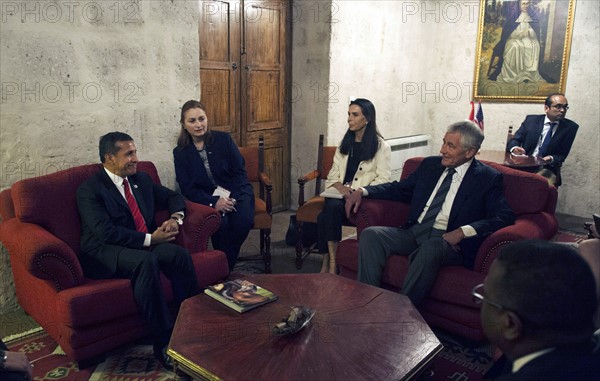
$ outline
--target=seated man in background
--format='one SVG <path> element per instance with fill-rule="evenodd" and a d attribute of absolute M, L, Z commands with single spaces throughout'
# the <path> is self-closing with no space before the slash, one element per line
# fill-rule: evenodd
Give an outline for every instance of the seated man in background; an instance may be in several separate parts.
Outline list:
<path fill-rule="evenodd" d="M 401 292 L 409 297 L 413 304 L 419 305 L 429 293 L 442 266 L 462 266 L 472 268 L 476 254 L 484 238 L 495 231 L 514 223 L 514 215 L 503 194 L 502 176 L 500 172 L 474 159 L 484 138 L 483 132 L 471 120 L 450 124 L 444 137 L 439 156 L 425 158 L 414 173 L 404 180 L 358 188 L 346 198 L 346 215 L 357 212 L 363 196 L 376 199 L 385 199 L 411 203 L 407 224 L 403 227 L 370 227 L 362 231 L 359 242 L 358 281 L 380 287 L 384 265 L 391 254 L 409 256 L 410 264 Z"/>
<path fill-rule="evenodd" d="M 528 115 L 507 145 L 506 150 L 512 154 L 519 155 L 539 156 L 548 164 L 544 166 L 558 176 L 556 185 L 561 185 L 559 170 L 570 151 L 578 129 L 578 124 L 565 118 L 569 106 L 567 100 L 563 94 L 551 94 L 546 98 L 544 107 L 545 115 Z"/>
<path fill-rule="evenodd" d="M 593 336 L 594 328 L 593 319 L 596 308 L 596 290 L 594 278 L 587 263 L 569 246 L 537 240 L 522 240 L 505 247 L 492 265 L 484 283 L 474 288 L 473 297 L 481 303 L 481 320 L 484 331 L 490 342 L 498 347 L 511 362 L 508 372 L 495 380 L 501 381 L 550 381 L 593 380 L 600 374 L 600 352 L 597 337 Z"/>

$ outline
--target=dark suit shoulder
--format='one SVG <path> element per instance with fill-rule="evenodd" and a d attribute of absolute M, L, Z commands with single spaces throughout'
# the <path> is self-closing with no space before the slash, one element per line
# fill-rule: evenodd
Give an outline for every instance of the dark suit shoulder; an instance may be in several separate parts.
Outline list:
<path fill-rule="evenodd" d="M 478 171 L 487 175 L 493 176 L 497 176 L 498 175 L 502 176 L 502 173 L 498 170 L 478 160 L 474 159 L 472 164 L 471 167 L 474 171 Z"/>
<path fill-rule="evenodd" d="M 569 128 L 578 129 L 579 125 L 575 122 L 569 119 L 564 118 L 561 124 L 568 126 Z"/>
<path fill-rule="evenodd" d="M 141 171 L 139 171 L 135 174 L 127 177 L 132 181 L 130 182 L 147 183 L 152 183 L 153 181 L 149 174 L 146 173 Z"/>
<path fill-rule="evenodd" d="M 92 190 L 98 188 L 99 185 L 104 184 L 102 185 L 110 184 L 110 180 L 104 169 L 100 169 L 100 170 L 85 180 L 78 186 L 77 190 L 78 192 L 83 189 L 87 189 L 88 188 Z"/>
<path fill-rule="evenodd" d="M 442 157 L 440 156 L 430 156 L 424 158 L 419 167 L 426 168 L 431 168 L 442 167 L 441 163 Z"/>
<path fill-rule="evenodd" d="M 231 137 L 229 133 L 221 131 L 210 131 L 211 137 L 209 141 L 209 147 L 215 147 L 215 146 L 219 147 L 226 146 L 235 145 L 235 143 Z"/>

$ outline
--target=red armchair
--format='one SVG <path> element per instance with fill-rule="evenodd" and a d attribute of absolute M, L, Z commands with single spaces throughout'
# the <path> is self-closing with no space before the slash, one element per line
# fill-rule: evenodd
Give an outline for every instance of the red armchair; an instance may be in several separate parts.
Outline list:
<path fill-rule="evenodd" d="M 473 340 L 480 340 L 485 338 L 480 322 L 479 306 L 472 301 L 470 292 L 475 285 L 483 282 L 491 264 L 498 254 L 500 249 L 511 242 L 523 239 L 549 239 L 557 232 L 558 224 L 554 215 L 557 201 L 557 192 L 555 187 L 549 185 L 546 179 L 538 175 L 508 168 L 494 163 L 483 162 L 503 173 L 505 195 L 516 216 L 515 224 L 501 229 L 490 235 L 484 240 L 477 254 L 473 269 L 456 266 L 445 267 L 440 272 L 437 280 L 429 296 L 419 309 L 425 320 L 431 325 Z M 408 204 L 385 200 L 371 200 L 367 198 L 363 200 L 358 212 L 354 217 L 359 238 L 361 231 L 370 226 L 399 226 L 405 224 L 409 208 Z M 341 276 L 356 279 L 358 264 L 358 239 L 349 239 L 341 242 L 338 247 L 337 256 Z M 391 256 L 386 263 L 382 283 L 382 287 L 399 292 L 407 272 L 409 264 L 407 257 Z M 406 161 L 401 177 L 403 179 L 416 170 L 423 158 L 414 158 Z"/>
<path fill-rule="evenodd" d="M 100 356 L 105 352 L 148 335 L 149 330 L 136 305 L 129 280 L 125 279 L 93 280 L 84 276 L 77 257 L 79 252 L 80 222 L 75 194 L 78 186 L 101 168 L 101 164 L 89 164 L 47 175 L 16 182 L 11 188 L 0 193 L 0 212 L 2 216 L 0 227 L 0 239 L 10 255 L 17 298 L 20 305 L 61 347 L 65 352 L 81 365 Z M 200 286 L 204 287 L 228 277 L 228 265 L 224 253 L 215 250 L 207 251 L 208 239 L 217 229 L 220 222 L 219 215 L 214 209 L 186 201 L 186 218 L 176 242 L 187 248 L 192 255 Z M 139 162 L 138 170 L 148 173 L 156 183 L 161 183 L 155 167 L 151 162 Z M 163 284 L 168 300 L 172 300 L 170 282 L 163 276 Z M 155 217 L 159 224 L 168 218 L 168 211 L 158 211 Z"/>

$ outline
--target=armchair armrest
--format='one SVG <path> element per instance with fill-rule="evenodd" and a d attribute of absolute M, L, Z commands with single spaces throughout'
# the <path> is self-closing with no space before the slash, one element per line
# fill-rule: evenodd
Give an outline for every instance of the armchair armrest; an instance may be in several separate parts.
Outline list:
<path fill-rule="evenodd" d="M 297 181 L 299 185 L 299 194 L 298 207 L 302 206 L 305 202 L 305 191 L 304 193 L 306 183 L 308 183 L 308 182 L 316 179 L 320 176 L 320 172 L 318 170 L 314 170 L 310 172 L 300 177 L 299 177 Z"/>
<path fill-rule="evenodd" d="M 220 223 L 220 217 L 218 212 L 213 208 L 186 200 L 186 214 L 183 225 L 181 227 L 180 233 L 177 237 L 175 242 L 189 250 L 191 254 L 194 253 L 207 250 L 209 238 L 218 230 Z"/>
<path fill-rule="evenodd" d="M 311 171 L 298 178 L 298 180 L 297 180 L 299 184 L 304 185 L 308 182 L 313 180 L 319 177 L 320 176 L 320 172 L 318 170 L 314 170 L 312 171 Z"/>
<path fill-rule="evenodd" d="M 405 224 L 408 216 L 409 209 L 409 205 L 402 202 L 386 200 L 377 200 L 365 198 L 362 202 L 357 213 L 350 216 L 350 221 L 356 225 L 358 236 L 366 228 L 372 226 L 400 226 Z"/>
<path fill-rule="evenodd" d="M 21 262 L 28 272 L 38 278 L 51 282 L 58 292 L 84 283 L 84 276 L 77 256 L 66 243 L 38 225 L 20 222 L 16 217 L 1 224 L 1 232 L 0 237 L 12 260 Z"/>
<path fill-rule="evenodd" d="M 265 172 L 260 172 L 259 176 L 259 180 L 261 185 L 260 189 L 260 193 L 259 195 L 261 199 L 265 200 L 266 204 L 267 212 L 271 215 L 272 207 L 272 191 L 273 187 L 272 182 L 269 176 Z"/>
<path fill-rule="evenodd" d="M 492 263 L 496 258 L 503 247 L 513 242 L 525 239 L 547 239 L 547 228 L 545 228 L 537 222 L 538 218 L 534 215 L 518 216 L 514 224 L 500 229 L 486 237 L 479 249 L 475 258 L 474 271 L 480 272 L 486 275 Z"/>

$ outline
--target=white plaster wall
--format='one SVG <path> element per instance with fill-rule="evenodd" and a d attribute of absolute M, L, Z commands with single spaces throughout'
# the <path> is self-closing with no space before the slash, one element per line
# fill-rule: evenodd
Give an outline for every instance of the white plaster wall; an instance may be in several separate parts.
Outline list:
<path fill-rule="evenodd" d="M 151 160 L 157 165 L 163 183 L 172 188 L 175 184 L 171 150 L 175 145 L 179 127 L 179 107 L 185 100 L 199 98 L 198 2 L 194 1 L 112 1 L 0 1 L 0 80 L 2 93 L 0 103 L 0 188 L 4 188 L 21 179 L 51 173 L 77 165 L 99 161 L 97 145 L 99 137 L 105 133 L 116 130 L 127 132 L 135 139 L 141 160 Z M 16 307 L 8 257 L 3 249 L 0 254 L 0 314 Z"/>
<path fill-rule="evenodd" d="M 369 98 L 376 105 L 379 130 L 387 138 L 428 132 L 433 138 L 432 154 L 437 154 L 446 126 L 453 122 L 467 118 L 470 112 L 479 14 L 479 1 L 377 1 L 343 0 L 330 3 L 335 15 L 331 27 L 329 83 L 334 84 L 336 92 L 328 106 L 328 111 L 311 116 L 317 121 L 327 120 L 327 144 L 337 145 L 345 131 L 348 99 L 352 96 Z M 600 171 L 599 126 L 600 122 L 599 63 L 598 47 L 600 42 L 599 29 L 600 3 L 593 0 L 578 0 L 576 6 L 570 64 L 567 79 L 566 93 L 571 107 L 568 116 L 581 126 L 569 157 L 563 168 L 564 185 L 559 190 L 558 212 L 587 217 L 594 211 L 600 210 Z M 486 137 L 482 149 L 502 150 L 505 144 L 507 129 L 511 124 L 517 128 L 527 114 L 543 114 L 543 104 L 483 103 Z M 301 152 L 306 155 L 305 162 L 312 158 L 305 148 L 308 142 L 292 139 L 292 153 Z M 293 81 L 308 80 L 295 68 Z M 297 114 L 293 114 L 294 135 L 303 127 L 296 125 Z M 311 34 L 310 25 L 302 25 L 303 33 Z M 298 58 L 294 55 L 294 65 L 300 65 Z"/>
<path fill-rule="evenodd" d="M 2 1 L 0 60 L 2 91 L 0 126 L 2 175 L 0 186 L 6 187 L 21 179 L 91 162 L 98 162 L 97 145 L 99 136 L 114 129 L 127 132 L 135 139 L 140 158 L 155 161 L 165 185 L 174 186 L 171 149 L 175 144 L 179 126 L 179 107 L 187 99 L 199 97 L 198 35 L 197 31 L 198 7 L 196 1 L 132 1 L 110 2 L 97 1 L 55 2 L 42 1 L 18 2 Z"/>
<path fill-rule="evenodd" d="M 320 134 L 328 134 L 328 111 L 331 98 L 330 87 L 336 85 L 329 82 L 330 70 L 335 70 L 330 67 L 331 11 L 331 1 L 310 2 L 306 1 L 297 1 L 293 5 L 291 15 L 293 55 L 291 92 L 290 96 L 292 120 L 291 137 L 291 166 L 290 171 L 291 207 L 296 208 L 298 201 L 298 189 L 297 178 L 316 168 L 318 139 Z M 306 189 L 307 196 L 314 192 L 313 181 Z M 329 145 L 336 144 L 326 139 L 324 144 Z"/>

